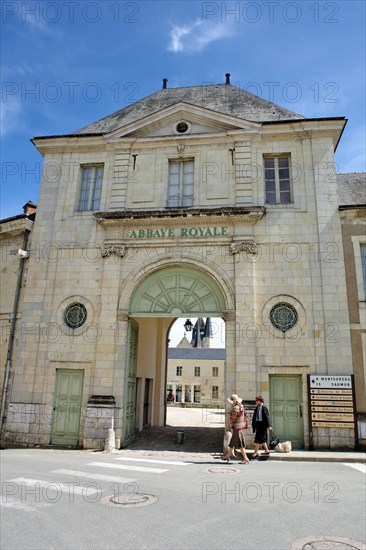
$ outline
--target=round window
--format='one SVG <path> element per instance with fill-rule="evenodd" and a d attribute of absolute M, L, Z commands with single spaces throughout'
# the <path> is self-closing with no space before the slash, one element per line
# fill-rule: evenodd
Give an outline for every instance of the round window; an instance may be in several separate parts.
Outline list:
<path fill-rule="evenodd" d="M 84 305 L 80 303 L 75 303 L 67 307 L 64 316 L 65 322 L 68 327 L 75 329 L 81 327 L 85 323 L 87 316 L 87 311 Z"/>
<path fill-rule="evenodd" d="M 270 319 L 272 324 L 280 331 L 285 332 L 289 330 L 294 327 L 298 319 L 298 315 L 296 309 L 291 305 L 287 303 L 278 303 L 271 309 L 270 314 Z"/>
<path fill-rule="evenodd" d="M 176 126 L 176 131 L 181 134 L 187 132 L 189 128 L 188 124 L 185 122 L 179 122 Z"/>

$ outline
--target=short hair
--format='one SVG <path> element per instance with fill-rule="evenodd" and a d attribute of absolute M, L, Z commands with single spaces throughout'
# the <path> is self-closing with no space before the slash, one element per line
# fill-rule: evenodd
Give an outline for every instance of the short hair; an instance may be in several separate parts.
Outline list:
<path fill-rule="evenodd" d="M 258 396 L 255 397 L 256 402 L 257 400 L 261 402 L 262 403 L 264 403 L 264 400 L 262 396 L 260 395 Z"/>

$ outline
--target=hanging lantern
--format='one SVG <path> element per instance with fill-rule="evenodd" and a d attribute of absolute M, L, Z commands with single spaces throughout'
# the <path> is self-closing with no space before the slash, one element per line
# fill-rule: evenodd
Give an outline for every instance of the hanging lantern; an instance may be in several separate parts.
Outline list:
<path fill-rule="evenodd" d="M 192 331 L 193 324 L 192 323 L 190 320 L 191 319 L 187 319 L 184 325 L 185 330 L 188 332 Z"/>

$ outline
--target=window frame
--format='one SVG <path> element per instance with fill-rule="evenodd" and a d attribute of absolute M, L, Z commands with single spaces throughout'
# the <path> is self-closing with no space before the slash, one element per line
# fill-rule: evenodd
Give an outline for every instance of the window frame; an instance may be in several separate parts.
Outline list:
<path fill-rule="evenodd" d="M 212 366 L 212 377 L 218 377 L 219 375 L 219 367 L 214 366 L 213 368 Z"/>
<path fill-rule="evenodd" d="M 177 376 L 181 377 L 183 374 L 183 366 L 176 366 L 176 376 Z"/>
<path fill-rule="evenodd" d="M 362 260 L 362 251 L 366 245 L 366 241 L 364 236 L 358 235 L 353 235 L 351 239 L 353 246 L 353 250 L 355 269 L 356 275 L 357 297 L 358 297 L 359 307 L 366 309 L 366 282 L 364 278 L 364 274 Z"/>
<path fill-rule="evenodd" d="M 99 210 L 100 206 L 102 193 L 104 176 L 104 163 L 89 163 L 85 164 L 81 164 L 80 167 L 79 190 L 76 208 L 76 212 L 93 212 Z M 83 189 L 84 181 L 84 175 L 88 169 L 92 169 L 92 175 L 89 189 Z M 100 185 L 96 186 L 96 183 L 99 183 L 99 178 L 97 178 L 97 170 L 102 168 L 102 172 L 100 180 Z M 87 192 L 87 198 L 83 198 L 83 193 Z M 99 197 L 95 198 L 96 192 L 99 192 Z M 87 207 L 81 207 L 87 201 Z M 98 204 L 94 204 L 96 200 Z"/>
<path fill-rule="evenodd" d="M 218 399 L 219 397 L 219 386 L 215 386 L 217 385 L 211 387 L 211 398 L 214 399 Z M 213 394 L 215 393 L 216 395 Z"/>
<path fill-rule="evenodd" d="M 194 191 L 195 159 L 191 157 L 187 158 L 183 158 L 175 159 L 177 158 L 168 159 L 168 178 L 167 193 L 166 208 L 189 208 L 194 206 Z M 177 175 L 171 172 L 173 165 L 179 166 L 179 173 L 178 192 L 174 194 L 173 191 L 174 187 L 177 187 L 177 184 L 173 184 L 173 177 Z M 184 174 L 184 167 L 189 164 L 192 164 L 192 171 L 187 174 Z M 185 182 L 184 177 L 192 173 L 192 182 Z M 184 194 L 185 187 L 192 186 L 192 192 L 188 194 Z"/>
<path fill-rule="evenodd" d="M 264 186 L 265 204 L 270 206 L 281 205 L 281 206 L 288 205 L 294 205 L 293 186 L 293 182 L 291 166 L 291 153 L 278 153 L 274 154 L 263 154 L 263 174 Z M 289 190 L 281 190 L 281 184 L 280 171 L 281 167 L 279 165 L 279 159 L 283 159 L 286 158 L 288 162 L 288 172 Z M 274 159 L 274 180 L 268 180 L 266 177 L 266 160 L 270 159 Z M 268 201 L 268 195 L 274 192 L 267 189 L 268 183 L 274 181 L 275 185 L 275 202 Z M 281 200 L 281 193 L 283 193 L 287 191 L 290 195 L 290 200 L 285 202 Z"/>
<path fill-rule="evenodd" d="M 201 376 L 200 371 L 201 368 L 199 366 L 195 366 L 194 369 L 194 375 L 195 377 L 199 377 Z"/>

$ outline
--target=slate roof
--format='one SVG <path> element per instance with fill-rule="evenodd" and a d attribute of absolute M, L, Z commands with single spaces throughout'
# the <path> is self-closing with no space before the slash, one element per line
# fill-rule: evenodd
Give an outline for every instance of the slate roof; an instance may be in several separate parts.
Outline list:
<path fill-rule="evenodd" d="M 225 348 L 168 348 L 168 359 L 205 360 L 225 360 Z"/>
<path fill-rule="evenodd" d="M 339 199 L 339 206 L 357 206 L 366 205 L 366 172 L 360 172 L 358 173 L 353 173 L 337 174 L 337 179 Z"/>
<path fill-rule="evenodd" d="M 216 85 L 192 86 L 188 87 L 166 88 L 152 94 L 116 112 L 73 132 L 72 135 L 83 135 L 103 133 L 108 133 L 132 123 L 175 104 L 183 102 L 217 112 L 237 117 L 244 120 L 261 123 L 289 120 L 303 120 L 305 117 L 252 94 L 231 84 L 218 84 Z"/>

